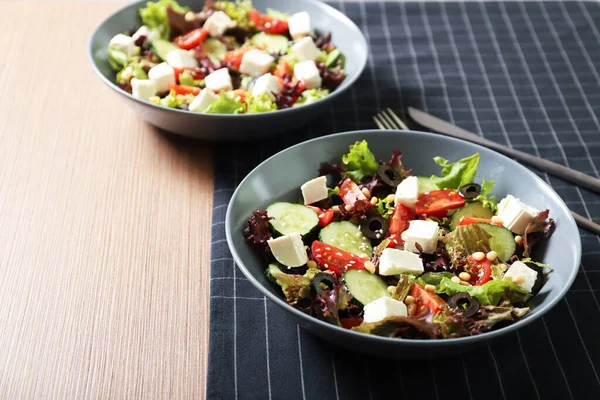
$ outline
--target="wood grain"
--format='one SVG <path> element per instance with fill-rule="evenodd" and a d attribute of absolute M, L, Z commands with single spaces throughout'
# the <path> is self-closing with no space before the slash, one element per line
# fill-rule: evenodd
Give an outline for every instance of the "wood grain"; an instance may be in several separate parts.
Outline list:
<path fill-rule="evenodd" d="M 94 27 L 120 3 L 11 3 L 2 3 L 0 46 L 0 272 L 0 399 L 61 398 L 203 398 L 208 344 L 210 219 L 212 204 L 212 165 L 210 145 L 163 134 L 143 122 L 113 91 L 103 85 L 89 66 L 86 53 L 87 40 Z"/>

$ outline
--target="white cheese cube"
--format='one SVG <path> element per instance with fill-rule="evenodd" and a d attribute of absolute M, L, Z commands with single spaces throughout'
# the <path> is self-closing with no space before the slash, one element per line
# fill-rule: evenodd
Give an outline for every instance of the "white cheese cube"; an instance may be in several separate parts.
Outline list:
<path fill-rule="evenodd" d="M 296 40 L 303 37 L 312 35 L 312 31 L 311 20 L 309 13 L 304 11 L 293 14 L 288 20 L 289 32 L 291 37 Z"/>
<path fill-rule="evenodd" d="M 109 43 L 109 47 L 122 52 L 126 54 L 128 58 L 131 57 L 135 50 L 135 45 L 134 40 L 132 37 L 122 34 L 117 34 L 111 39 Z"/>
<path fill-rule="evenodd" d="M 273 62 L 274 62 L 274 58 L 266 52 L 261 50 L 253 49 L 246 52 L 242 57 L 240 68 L 240 72 L 248 74 L 254 76 L 262 75 L 269 71 Z"/>
<path fill-rule="evenodd" d="M 529 223 L 539 214 L 538 210 L 521 202 L 519 199 L 511 195 L 509 195 L 500 201 L 498 207 L 498 211 L 497 215 L 503 220 L 503 226 L 515 233 L 520 235 L 524 234 Z"/>
<path fill-rule="evenodd" d="M 376 300 L 375 300 L 364 306 L 364 322 L 369 323 L 380 321 L 388 317 L 401 316 L 407 316 L 408 314 L 406 305 L 402 302 L 389 297 L 382 297 Z"/>
<path fill-rule="evenodd" d="M 439 227 L 438 223 L 430 220 L 414 220 L 411 221 L 408 229 L 401 234 L 401 236 L 405 243 L 404 246 L 406 250 L 416 253 L 419 252 L 416 246 L 417 242 L 421 247 L 424 254 L 431 254 L 435 253 L 437 247 Z"/>
<path fill-rule="evenodd" d="M 193 99 L 188 107 L 189 111 L 201 113 L 199 112 L 205 112 L 210 105 L 214 102 L 219 99 L 219 96 L 215 94 L 209 90 L 202 90 L 199 95 L 198 95 Z"/>
<path fill-rule="evenodd" d="M 205 77 L 205 84 L 207 89 L 217 92 L 219 92 L 222 90 L 232 90 L 233 86 L 229 72 L 227 68 L 222 68 L 215 71 Z"/>
<path fill-rule="evenodd" d="M 221 37 L 227 29 L 235 27 L 236 23 L 225 13 L 222 11 L 216 11 L 207 19 L 203 27 L 208 30 L 209 34 L 213 37 Z"/>
<path fill-rule="evenodd" d="M 326 184 L 327 180 L 326 176 L 318 176 L 320 177 L 310 180 L 301 186 L 301 190 L 303 195 L 305 205 L 311 204 L 324 199 L 328 198 L 328 192 Z"/>
<path fill-rule="evenodd" d="M 308 60 L 314 61 L 320 53 L 311 36 L 307 36 L 297 41 L 291 48 L 293 53 L 300 62 Z"/>
<path fill-rule="evenodd" d="M 132 78 L 130 83 L 132 87 L 132 95 L 137 98 L 144 100 L 148 100 L 148 99 L 156 94 L 156 90 L 155 83 L 151 80 L 143 80 Z"/>
<path fill-rule="evenodd" d="M 145 42 L 146 41 L 151 42 L 157 38 L 158 38 L 158 32 L 149 29 L 147 26 L 143 25 L 132 35 L 132 40 L 133 38 L 134 44 L 142 36 L 146 38 Z"/>
<path fill-rule="evenodd" d="M 509 268 L 504 275 L 504 278 L 512 278 L 512 281 L 520 287 L 529 292 L 531 292 L 537 278 L 538 272 L 529 267 L 524 263 L 520 261 L 515 261 Z M 514 279 L 518 277 L 523 277 L 516 280 L 516 283 Z"/>
<path fill-rule="evenodd" d="M 397 188 L 395 196 L 395 204 L 402 204 L 414 210 L 415 209 L 415 205 L 419 195 L 419 181 L 417 177 L 413 176 L 409 176 L 400 183 Z"/>
<path fill-rule="evenodd" d="M 387 248 L 382 251 L 379 263 L 379 274 L 384 276 L 397 275 L 405 273 L 412 274 L 420 274 L 424 272 L 424 267 L 421 258 L 416 254 L 406 250 L 402 250 L 391 248 Z"/>
<path fill-rule="evenodd" d="M 267 73 L 256 80 L 252 88 L 252 95 L 258 95 L 264 93 L 268 93 L 272 100 L 275 101 L 275 96 L 281 92 L 279 81 L 276 77 L 269 73 Z"/>
<path fill-rule="evenodd" d="M 307 251 L 306 250 L 300 234 L 296 232 L 273 239 L 268 240 L 268 244 L 276 260 L 280 263 L 288 267 L 298 267 L 307 263 L 308 259 Z"/>
<path fill-rule="evenodd" d="M 169 84 L 173 84 L 176 82 L 173 68 L 166 63 L 167 62 L 163 62 L 151 68 L 148 73 L 149 79 L 154 82 L 157 93 L 161 93 L 165 92 L 169 90 Z"/>
<path fill-rule="evenodd" d="M 191 69 L 199 67 L 197 61 L 190 52 L 182 49 L 170 51 L 166 56 L 166 61 L 171 67 L 178 68 L 187 68 Z"/>
<path fill-rule="evenodd" d="M 296 79 L 304 81 L 307 89 L 311 89 L 320 87 L 322 83 L 322 80 L 318 69 L 314 61 L 307 60 L 297 63 L 294 67 L 294 75 Z"/>

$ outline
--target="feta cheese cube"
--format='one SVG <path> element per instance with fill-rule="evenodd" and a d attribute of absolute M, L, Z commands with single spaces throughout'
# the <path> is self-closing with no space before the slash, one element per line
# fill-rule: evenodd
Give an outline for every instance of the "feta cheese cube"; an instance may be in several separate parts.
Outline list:
<path fill-rule="evenodd" d="M 132 78 L 130 82 L 132 89 L 132 95 L 137 98 L 144 100 L 148 100 L 148 99 L 156 94 L 156 90 L 155 83 L 151 80 L 143 80 Z"/>
<path fill-rule="evenodd" d="M 191 69 L 199 67 L 197 61 L 190 52 L 182 49 L 170 51 L 166 56 L 166 60 L 168 64 L 172 67 L 177 68 L 187 68 Z"/>
<path fill-rule="evenodd" d="M 520 287 L 529 292 L 531 292 L 534 285 L 537 279 L 538 272 L 529 267 L 524 263 L 520 261 L 515 261 L 509 268 L 504 275 L 504 278 L 512 278 L 512 281 Z M 523 277 L 519 279 L 514 279 L 518 277 Z"/>
<path fill-rule="evenodd" d="M 309 13 L 304 11 L 293 14 L 288 20 L 289 32 L 292 38 L 296 40 L 306 36 L 312 35 L 312 31 L 311 20 Z"/>
<path fill-rule="evenodd" d="M 235 27 L 236 23 L 225 13 L 222 11 L 216 11 L 207 19 L 203 27 L 208 30 L 209 34 L 213 37 L 221 37 L 227 29 Z"/>
<path fill-rule="evenodd" d="M 405 273 L 412 274 L 420 274 L 424 272 L 424 267 L 421 258 L 416 254 L 406 250 L 402 250 L 391 248 L 387 248 L 383 250 L 379 263 L 379 274 L 384 276 L 397 275 Z"/>
<path fill-rule="evenodd" d="M 301 186 L 301 190 L 303 195 L 305 205 L 311 204 L 324 199 L 328 198 L 328 192 L 326 184 L 327 180 L 326 176 L 318 176 L 320 177 L 310 180 Z"/>
<path fill-rule="evenodd" d="M 151 68 L 148 73 L 149 79 L 154 82 L 157 93 L 163 93 L 169 90 L 169 84 L 173 84 L 176 82 L 173 68 L 166 63 L 167 62 L 163 62 Z"/>
<path fill-rule="evenodd" d="M 192 112 L 205 112 L 210 105 L 214 102 L 219 99 L 219 96 L 215 94 L 209 90 L 202 90 L 199 95 L 198 95 L 193 99 L 188 108 Z"/>
<path fill-rule="evenodd" d="M 439 227 L 438 223 L 430 220 L 415 220 L 410 222 L 409 228 L 401 234 L 401 236 L 405 243 L 405 249 L 414 253 L 418 253 L 419 252 L 416 246 L 417 242 L 421 247 L 424 254 L 431 254 L 435 253 L 437 247 Z"/>
<path fill-rule="evenodd" d="M 419 181 L 417 177 L 413 176 L 409 176 L 400 183 L 397 188 L 395 196 L 395 202 L 396 204 L 400 203 L 414 210 L 415 209 L 415 205 L 419 195 Z"/>
<path fill-rule="evenodd" d="M 264 51 L 255 49 L 253 49 L 246 52 L 242 57 L 240 68 L 240 72 L 248 74 L 254 76 L 262 75 L 269 71 L 273 62 L 274 62 L 274 58 L 270 55 Z"/>
<path fill-rule="evenodd" d="M 296 232 L 273 239 L 271 239 L 267 242 L 276 260 L 280 263 L 288 267 L 298 267 L 307 263 L 308 259 L 307 251 L 306 250 L 300 234 Z"/>
<path fill-rule="evenodd" d="M 278 79 L 270 73 L 267 73 L 256 80 L 252 88 L 252 95 L 258 95 L 264 93 L 268 93 L 272 100 L 275 100 L 275 95 L 279 94 L 281 90 Z"/>
<path fill-rule="evenodd" d="M 149 29 L 147 26 L 143 25 L 132 35 L 132 38 L 135 44 L 142 36 L 146 38 L 145 42 L 146 41 L 151 42 L 156 39 L 158 38 L 158 32 Z"/>
<path fill-rule="evenodd" d="M 293 53 L 300 62 L 308 60 L 314 61 L 319 54 L 319 50 L 315 44 L 312 37 L 308 36 L 297 41 L 291 48 Z"/>
<path fill-rule="evenodd" d="M 318 69 L 314 61 L 308 60 L 297 63 L 294 67 L 294 75 L 296 79 L 304 81 L 307 89 L 311 89 L 320 87 L 322 83 L 322 80 Z"/>
<path fill-rule="evenodd" d="M 217 92 L 224 90 L 232 90 L 233 86 L 229 72 L 227 68 L 222 68 L 215 71 L 205 77 L 205 84 L 207 89 Z"/>
<path fill-rule="evenodd" d="M 503 226 L 515 233 L 520 235 L 524 234 L 529 223 L 539 214 L 538 210 L 521 202 L 519 199 L 511 195 L 509 195 L 500 201 L 498 207 L 498 211 L 497 215 L 503 220 Z"/>
<path fill-rule="evenodd" d="M 399 316 L 407 316 L 408 314 L 406 305 L 402 302 L 389 297 L 382 297 L 376 300 L 375 300 L 364 306 L 364 322 L 371 323 L 380 321 L 388 317 Z"/>
<path fill-rule="evenodd" d="M 122 34 L 117 34 L 111 39 L 108 46 L 116 50 L 121 51 L 129 57 L 133 56 L 135 49 L 135 45 L 134 40 L 132 37 Z"/>

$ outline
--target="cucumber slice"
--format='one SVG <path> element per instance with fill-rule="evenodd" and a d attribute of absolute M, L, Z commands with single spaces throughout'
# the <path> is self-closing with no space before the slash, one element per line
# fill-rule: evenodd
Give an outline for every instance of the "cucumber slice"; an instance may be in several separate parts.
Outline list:
<path fill-rule="evenodd" d="M 272 203 L 266 210 L 269 217 L 275 218 L 269 222 L 273 228 L 278 234 L 285 235 L 297 232 L 304 236 L 312 231 L 318 224 L 319 220 L 317 213 L 312 209 L 299 204 L 288 203 L 284 202 Z"/>
<path fill-rule="evenodd" d="M 434 182 L 433 183 L 429 177 L 419 176 L 418 175 L 419 191 L 418 189 L 419 194 L 436 190 L 439 190 L 439 188 Z"/>
<path fill-rule="evenodd" d="M 454 213 L 451 221 L 450 228 L 451 230 L 455 230 L 460 224 L 461 217 L 482 218 L 490 218 L 493 216 L 493 212 L 488 208 L 484 207 L 480 202 L 476 201 L 467 204 Z"/>
<path fill-rule="evenodd" d="M 385 281 L 377 275 L 374 275 L 365 270 L 348 270 L 343 277 L 344 281 L 348 290 L 359 303 L 365 305 L 382 297 L 391 297 L 391 294 L 387 290 L 387 285 Z"/>
<path fill-rule="evenodd" d="M 213 63 L 218 64 L 223 58 L 225 53 L 227 53 L 227 49 L 226 45 L 217 39 L 213 38 L 207 38 L 203 44 L 203 47 L 208 57 Z"/>
<path fill-rule="evenodd" d="M 251 43 L 257 46 L 275 52 L 277 52 L 288 49 L 289 41 L 286 36 L 274 34 L 270 34 L 263 32 L 261 32 L 256 34 L 250 39 Z"/>
<path fill-rule="evenodd" d="M 166 40 L 160 39 L 156 39 L 151 42 L 151 46 L 153 51 L 161 60 L 165 61 L 168 53 L 174 50 L 179 50 L 180 48 L 174 44 Z"/>
<path fill-rule="evenodd" d="M 334 65 L 336 61 L 337 61 L 341 54 L 340 50 L 336 48 L 335 49 L 331 51 L 328 55 L 325 63 L 328 68 Z"/>
<path fill-rule="evenodd" d="M 516 246 L 513 234 L 510 230 L 501 226 L 498 226 L 485 223 L 478 223 L 477 225 L 481 226 L 487 233 L 491 235 L 490 242 L 490 248 L 497 252 L 499 259 L 504 262 L 508 262 L 516 250 Z"/>
<path fill-rule="evenodd" d="M 319 235 L 320 241 L 357 255 L 366 255 L 370 258 L 373 253 L 372 247 L 370 241 L 364 236 L 360 230 L 360 227 L 348 221 L 343 221 L 341 222 L 334 222 L 322 229 Z"/>

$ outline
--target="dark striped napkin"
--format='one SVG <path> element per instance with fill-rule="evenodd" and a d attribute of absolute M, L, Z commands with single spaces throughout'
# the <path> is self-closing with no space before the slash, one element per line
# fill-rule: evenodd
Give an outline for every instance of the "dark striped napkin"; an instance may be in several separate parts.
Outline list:
<path fill-rule="evenodd" d="M 333 110 L 304 129 L 254 144 L 224 144 L 217 146 L 214 209 L 212 233 L 210 350 L 207 399 L 519 399 L 600 399 L 600 239 L 582 230 L 583 260 L 577 279 L 566 297 L 547 315 L 521 330 L 470 353 L 432 361 L 381 360 L 359 356 L 338 349 L 299 328 L 277 307 L 265 299 L 243 276 L 232 259 L 225 240 L 224 221 L 228 200 L 239 181 L 256 165 L 279 150 L 309 138 L 333 132 L 373 128 L 372 115 L 388 105 L 406 119 L 405 108 L 412 105 L 496 141 L 541 156 L 598 177 L 600 164 L 600 2 L 400 2 L 390 3 L 336 2 L 332 3 L 359 25 L 370 43 L 371 54 L 367 68 L 347 97 L 339 100 Z M 600 196 L 540 173 L 576 213 L 600 220 Z"/>

